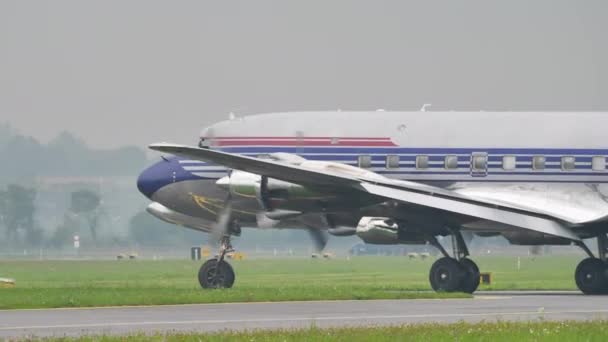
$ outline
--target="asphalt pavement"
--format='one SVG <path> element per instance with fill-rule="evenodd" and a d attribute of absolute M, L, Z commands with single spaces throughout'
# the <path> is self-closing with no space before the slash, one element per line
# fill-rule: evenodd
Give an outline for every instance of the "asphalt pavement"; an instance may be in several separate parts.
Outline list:
<path fill-rule="evenodd" d="M 388 325 L 427 322 L 468 322 L 504 320 L 583 320 L 608 319 L 608 296 L 586 296 L 576 292 L 480 292 L 472 299 L 440 299 L 297 302 L 210 304 L 95 308 L 80 308 L 0 311 L 0 338 L 35 336 L 68 336 L 87 335 L 149 333 L 174 331 L 187 332 L 209 332 L 223 330 L 263 329 L 321 327 Z"/>

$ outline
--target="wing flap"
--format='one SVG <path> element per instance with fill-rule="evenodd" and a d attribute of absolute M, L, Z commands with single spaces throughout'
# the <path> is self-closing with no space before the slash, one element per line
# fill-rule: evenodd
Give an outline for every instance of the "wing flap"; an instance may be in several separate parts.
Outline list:
<path fill-rule="evenodd" d="M 360 184 L 368 193 L 404 202 L 433 208 L 450 212 L 479 218 L 512 226 L 535 231 L 576 241 L 581 240 L 571 230 L 557 221 L 518 212 L 509 211 L 503 208 L 486 206 L 473 203 L 465 202 L 454 199 L 434 196 L 431 194 L 413 192 L 364 182 Z"/>
<path fill-rule="evenodd" d="M 578 184 L 559 184 L 539 183 L 517 184 L 483 184 L 461 183 L 458 188 L 452 190 L 456 193 L 490 203 L 494 203 L 554 217 L 573 225 L 585 225 L 606 220 L 608 213 L 608 202 L 602 187 Z"/>

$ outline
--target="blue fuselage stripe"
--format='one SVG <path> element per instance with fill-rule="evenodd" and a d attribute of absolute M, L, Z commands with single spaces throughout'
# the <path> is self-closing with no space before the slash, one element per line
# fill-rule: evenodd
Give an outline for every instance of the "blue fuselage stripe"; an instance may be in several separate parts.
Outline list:
<path fill-rule="evenodd" d="M 448 181 L 465 179 L 483 181 L 485 175 L 493 177 L 487 181 L 538 181 L 583 182 L 587 180 L 591 182 L 608 182 L 608 171 L 592 171 L 593 156 L 608 156 L 608 149 L 564 149 L 534 148 L 415 148 L 393 147 L 311 147 L 264 146 L 242 146 L 238 147 L 221 147 L 221 151 L 252 156 L 280 152 L 296 154 L 310 160 L 334 161 L 357 166 L 359 156 L 368 154 L 371 158 L 371 171 L 381 174 L 405 178 L 409 176 L 428 176 L 430 180 Z M 186 173 L 196 173 L 196 177 L 203 178 L 208 174 L 210 178 L 217 178 L 217 174 L 227 170 L 216 165 L 198 162 L 188 164 L 183 159 L 181 167 L 187 167 Z M 472 152 L 488 153 L 487 171 L 476 172 L 473 176 L 470 167 Z M 515 169 L 503 170 L 503 156 L 514 156 L 516 160 Z M 567 156 L 575 157 L 574 170 L 562 170 L 562 158 Z M 399 168 L 386 168 L 386 158 L 389 154 L 399 156 Z M 445 157 L 449 155 L 456 155 L 458 168 L 453 169 L 445 169 Z M 533 156 L 545 156 L 544 170 L 533 170 Z M 416 157 L 421 156 L 428 156 L 428 167 L 424 169 L 416 169 Z M 201 166 L 193 169 L 192 166 Z"/>

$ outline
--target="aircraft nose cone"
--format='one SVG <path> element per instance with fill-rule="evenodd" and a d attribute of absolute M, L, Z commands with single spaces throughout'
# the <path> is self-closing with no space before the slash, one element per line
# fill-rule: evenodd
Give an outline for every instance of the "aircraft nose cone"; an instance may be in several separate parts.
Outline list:
<path fill-rule="evenodd" d="M 139 176 L 137 180 L 137 186 L 140 192 L 147 197 L 151 199 L 152 195 L 158 190 L 166 185 L 170 184 L 172 179 L 171 176 L 171 163 L 168 161 L 161 161 L 149 167 L 142 172 Z"/>

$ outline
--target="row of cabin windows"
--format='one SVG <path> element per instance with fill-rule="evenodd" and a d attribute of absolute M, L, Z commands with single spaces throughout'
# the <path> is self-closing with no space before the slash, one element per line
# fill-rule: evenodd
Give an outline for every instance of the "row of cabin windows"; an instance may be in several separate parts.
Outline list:
<path fill-rule="evenodd" d="M 472 169 L 475 171 L 483 171 L 487 170 L 487 155 L 483 154 L 477 155 L 472 155 Z M 502 157 L 502 168 L 507 171 L 516 169 L 517 163 L 517 157 L 513 155 L 507 155 Z M 593 171 L 601 171 L 606 170 L 606 158 L 603 156 L 593 156 L 591 166 Z M 565 156 L 561 158 L 561 169 L 567 171 L 576 169 L 576 158 L 572 156 Z M 400 168 L 400 156 L 396 155 L 387 155 L 385 161 L 385 166 L 387 169 Z M 448 155 L 444 157 L 444 168 L 449 170 L 458 168 L 458 156 L 454 155 Z M 532 156 L 532 169 L 537 170 L 544 170 L 546 165 L 546 156 Z M 416 157 L 415 167 L 419 170 L 424 170 L 429 168 L 429 155 L 420 155 Z M 362 168 L 372 168 L 372 157 L 368 155 L 363 155 L 358 157 L 358 166 Z"/>

